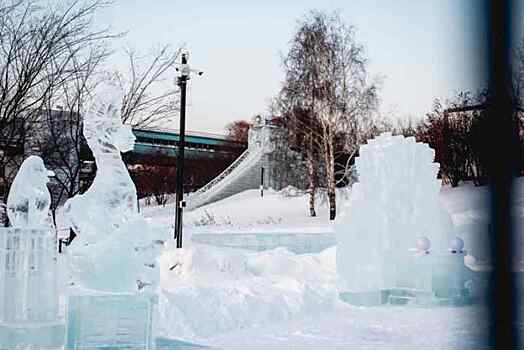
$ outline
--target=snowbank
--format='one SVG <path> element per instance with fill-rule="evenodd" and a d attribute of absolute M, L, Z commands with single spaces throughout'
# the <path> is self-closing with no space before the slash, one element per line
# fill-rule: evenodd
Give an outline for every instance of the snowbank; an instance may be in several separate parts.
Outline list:
<path fill-rule="evenodd" d="M 160 258 L 162 294 L 160 298 L 160 317 L 161 333 L 170 337 L 193 340 L 203 340 L 221 333 L 244 329 L 249 327 L 290 320 L 299 315 L 308 315 L 330 311 L 338 300 L 336 284 L 335 255 L 335 247 L 316 255 L 296 255 L 282 248 L 260 253 L 249 252 L 241 250 L 193 245 L 183 249 L 166 251 Z"/>

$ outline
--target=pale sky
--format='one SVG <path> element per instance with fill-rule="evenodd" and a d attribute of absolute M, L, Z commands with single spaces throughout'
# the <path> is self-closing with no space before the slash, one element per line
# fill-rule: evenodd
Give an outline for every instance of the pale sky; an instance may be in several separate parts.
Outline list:
<path fill-rule="evenodd" d="M 116 0 L 113 6 L 106 9 L 98 19 L 102 24 L 110 24 L 115 31 L 129 31 L 126 37 L 115 44 L 115 50 L 130 45 L 144 52 L 156 44 L 170 43 L 174 45 L 185 43 L 190 53 L 190 65 L 206 72 L 203 76 L 191 79 L 188 94 L 187 122 L 190 130 L 222 132 L 228 122 L 239 119 L 248 119 L 259 113 L 266 113 L 270 98 L 277 94 L 282 81 L 281 54 L 285 53 L 299 18 L 310 9 L 332 10 L 339 9 L 343 18 L 357 28 L 357 39 L 366 46 L 370 75 L 382 77 L 381 100 L 381 112 L 394 111 L 397 115 L 419 117 L 430 110 L 434 97 L 448 98 L 457 90 L 476 88 L 480 83 L 477 67 L 472 64 L 483 53 L 478 44 L 481 33 L 474 25 L 480 1 L 474 0 L 287 0 L 245 1 L 235 0 Z M 116 57 L 111 63 L 117 67 L 119 62 Z M 178 125 L 165 125 L 176 129 Z"/>

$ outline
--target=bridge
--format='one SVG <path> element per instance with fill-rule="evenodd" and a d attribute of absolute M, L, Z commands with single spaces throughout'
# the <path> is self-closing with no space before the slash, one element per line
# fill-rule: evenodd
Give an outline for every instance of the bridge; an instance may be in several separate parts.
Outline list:
<path fill-rule="evenodd" d="M 134 149 L 124 154 L 128 166 L 133 169 L 135 175 L 148 171 L 148 175 L 141 180 L 134 179 L 139 195 L 152 191 L 144 187 L 144 181 L 155 182 L 155 186 L 171 186 L 174 181 L 161 180 L 162 176 L 172 178 L 176 164 L 176 160 L 179 150 L 180 138 L 178 130 L 157 128 L 133 128 L 133 132 L 136 138 Z M 185 176 L 185 190 L 191 191 L 204 185 L 226 168 L 245 151 L 247 145 L 240 142 L 229 140 L 223 135 L 203 132 L 187 131 L 185 141 L 185 157 L 187 170 Z M 80 188 L 88 188 L 96 173 L 95 161 L 88 145 L 83 143 L 81 159 L 83 163 L 80 176 Z M 150 182 L 146 185 L 151 186 Z"/>
<path fill-rule="evenodd" d="M 185 157 L 189 159 L 195 159 L 208 158 L 220 155 L 240 154 L 246 147 L 246 145 L 235 141 L 229 140 L 223 135 L 204 132 L 187 131 L 185 141 Z M 170 157 L 176 157 L 178 153 L 180 138 L 178 130 L 157 128 L 134 128 L 133 132 L 136 137 L 135 147 L 133 153 L 137 156 L 141 157 L 151 155 L 158 155 Z"/>

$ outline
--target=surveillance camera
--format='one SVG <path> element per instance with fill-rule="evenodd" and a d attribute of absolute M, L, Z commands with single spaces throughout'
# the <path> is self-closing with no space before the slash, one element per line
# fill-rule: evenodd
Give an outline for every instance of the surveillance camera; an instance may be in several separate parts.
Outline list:
<path fill-rule="evenodd" d="M 199 71 L 196 73 L 200 76 L 204 74 L 204 72 L 203 71 Z"/>

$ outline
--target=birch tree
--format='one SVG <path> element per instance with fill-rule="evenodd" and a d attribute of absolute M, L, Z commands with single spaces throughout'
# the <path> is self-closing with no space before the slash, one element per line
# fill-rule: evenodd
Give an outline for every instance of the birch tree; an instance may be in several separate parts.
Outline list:
<path fill-rule="evenodd" d="M 338 139 L 344 139 L 343 152 L 355 152 L 361 142 L 362 128 L 366 119 L 377 104 L 377 84 L 368 82 L 367 63 L 363 46 L 356 40 L 354 27 L 346 24 L 337 12 L 330 14 L 314 10 L 299 21 L 298 29 L 291 41 L 289 51 L 284 60 L 286 79 L 283 90 L 285 95 L 303 110 L 307 111 L 307 118 L 294 118 L 297 128 L 303 130 L 312 151 L 311 158 L 314 159 L 314 151 L 321 154 L 325 169 L 327 192 L 329 200 L 330 220 L 334 220 L 336 216 L 335 166 L 336 150 L 335 144 Z"/>

